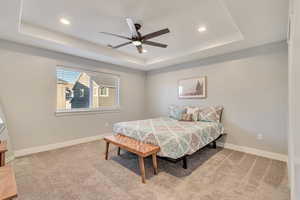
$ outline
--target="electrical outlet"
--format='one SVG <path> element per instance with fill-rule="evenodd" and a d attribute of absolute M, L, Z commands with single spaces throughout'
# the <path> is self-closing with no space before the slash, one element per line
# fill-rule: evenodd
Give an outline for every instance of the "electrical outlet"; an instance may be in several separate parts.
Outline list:
<path fill-rule="evenodd" d="M 257 140 L 263 140 L 263 135 L 262 134 L 258 134 L 257 136 Z"/>

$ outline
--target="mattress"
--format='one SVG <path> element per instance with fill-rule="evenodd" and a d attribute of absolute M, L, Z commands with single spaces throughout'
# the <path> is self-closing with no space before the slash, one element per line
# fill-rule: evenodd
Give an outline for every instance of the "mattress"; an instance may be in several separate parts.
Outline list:
<path fill-rule="evenodd" d="M 122 122 L 114 124 L 113 129 L 114 134 L 121 134 L 135 139 L 142 142 L 157 145 L 160 147 L 160 151 L 158 154 L 159 156 L 171 158 L 176 159 L 181 157 L 185 155 L 190 155 L 208 144 L 216 139 L 222 134 L 223 134 L 224 128 L 222 124 L 217 122 L 204 122 L 200 121 L 194 122 L 179 121 L 171 118 L 162 117 L 160 118 L 156 118 L 136 121 Z"/>

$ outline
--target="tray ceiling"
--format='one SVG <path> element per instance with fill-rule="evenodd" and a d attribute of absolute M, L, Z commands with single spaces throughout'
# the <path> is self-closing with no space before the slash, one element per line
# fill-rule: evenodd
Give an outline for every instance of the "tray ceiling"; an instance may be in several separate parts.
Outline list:
<path fill-rule="evenodd" d="M 97 0 L 76 1 L 70 0 L 53 0 L 49 1 L 31 0 L 12 0 L 6 2 L 8 8 L 17 8 L 12 13 L 5 11 L 1 15 L 6 15 L 12 22 L 19 24 L 14 26 L 11 24 L 7 25 L 10 29 L 5 29 L 4 33 L 0 34 L 2 38 L 33 45 L 66 53 L 120 65 L 146 70 L 162 67 L 240 49 L 285 39 L 285 34 L 288 3 L 284 0 L 254 0 L 247 2 L 243 2 L 231 0 L 191 0 L 187 1 L 177 0 L 152 1 L 144 0 L 117 0 L 113 1 Z M 138 54 L 134 46 L 130 45 L 119 49 L 112 49 L 107 47 L 108 44 L 115 45 L 126 42 L 122 39 L 100 34 L 100 31 L 110 32 L 130 37 L 129 29 L 125 21 L 127 16 L 142 24 L 141 33 L 146 34 L 164 28 L 169 28 L 171 33 L 153 39 L 153 41 L 169 44 L 166 49 L 143 45 L 148 53 Z M 70 20 L 70 25 L 59 23 L 62 18 Z M 206 27 L 206 31 L 202 32 L 197 31 L 199 27 Z M 0 30 L 6 26 L 0 22 Z M 9 31 L 15 32 L 9 35 Z"/>

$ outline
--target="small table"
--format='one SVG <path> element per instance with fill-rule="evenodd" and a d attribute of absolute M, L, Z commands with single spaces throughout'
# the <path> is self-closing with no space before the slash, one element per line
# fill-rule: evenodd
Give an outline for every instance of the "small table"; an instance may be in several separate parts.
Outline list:
<path fill-rule="evenodd" d="M 5 154 L 7 151 L 7 142 L 5 141 L 0 141 L 0 167 L 4 166 L 5 164 Z"/>
<path fill-rule="evenodd" d="M 10 200 L 16 197 L 17 197 L 17 189 L 14 172 L 11 166 L 9 165 L 5 165 L 7 166 L 0 167 L 0 199 L 3 200 Z"/>
<path fill-rule="evenodd" d="M 149 156 L 152 155 L 152 163 L 154 170 L 154 174 L 158 174 L 157 160 L 156 155 L 160 150 L 160 147 L 151 144 L 147 144 L 136 140 L 132 138 L 119 134 L 118 135 L 114 135 L 105 137 L 104 139 L 106 142 L 106 148 L 105 157 L 106 161 L 108 158 L 108 154 L 109 146 L 110 142 L 118 147 L 118 155 L 120 155 L 120 150 L 121 148 L 126 150 L 137 155 L 138 156 L 140 172 L 141 172 L 142 183 L 145 183 L 145 175 L 144 158 Z"/>

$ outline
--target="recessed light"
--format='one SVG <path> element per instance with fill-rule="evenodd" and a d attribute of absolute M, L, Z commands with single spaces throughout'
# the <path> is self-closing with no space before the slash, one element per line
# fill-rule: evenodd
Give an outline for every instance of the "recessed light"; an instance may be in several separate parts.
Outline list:
<path fill-rule="evenodd" d="M 70 25 L 70 21 L 64 18 L 62 18 L 61 17 L 60 22 L 65 25 Z"/>
<path fill-rule="evenodd" d="M 143 53 L 147 53 L 148 51 L 145 49 L 142 50 Z"/>
<path fill-rule="evenodd" d="M 136 46 L 140 46 L 142 43 L 141 42 L 137 40 L 138 41 L 132 41 L 132 43 Z"/>
<path fill-rule="evenodd" d="M 206 27 L 202 26 L 204 27 L 199 27 L 198 30 L 199 32 L 203 32 L 206 31 Z"/>

